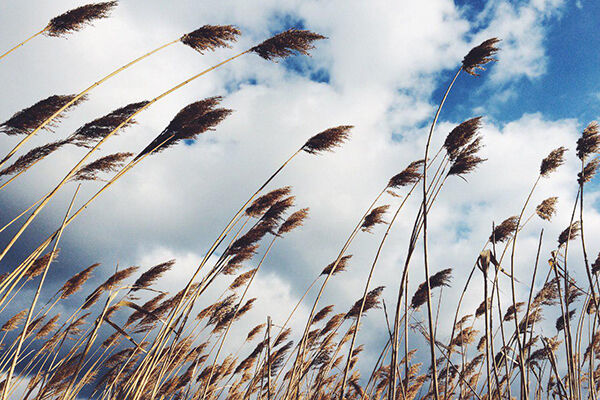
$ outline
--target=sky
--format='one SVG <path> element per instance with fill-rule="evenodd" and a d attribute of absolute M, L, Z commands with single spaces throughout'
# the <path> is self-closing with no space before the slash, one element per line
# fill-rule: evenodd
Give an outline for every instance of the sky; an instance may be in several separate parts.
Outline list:
<path fill-rule="evenodd" d="M 428 219 L 431 271 L 453 267 L 452 287 L 444 289 L 444 296 L 454 301 L 494 224 L 518 214 L 537 175 L 540 161 L 555 147 L 569 147 L 566 164 L 537 187 L 526 215 L 545 197 L 559 196 L 558 212 L 552 225 L 534 218 L 520 236 L 516 276 L 524 276 L 517 293 L 525 297 L 540 229 L 544 228 L 543 259 L 556 247 L 556 237 L 568 224 L 576 190 L 577 160 L 573 149 L 583 127 L 600 116 L 600 84 L 597 22 L 600 17 L 600 4 L 594 0 L 466 1 L 296 1 L 292 0 L 234 1 L 181 0 L 169 2 L 121 0 L 112 16 L 65 38 L 38 37 L 0 62 L 0 121 L 52 94 L 75 93 L 134 58 L 203 25 L 234 24 L 243 34 L 233 48 L 200 54 L 180 43 L 161 51 L 101 85 L 52 132 L 41 132 L 29 147 L 67 136 L 81 125 L 125 104 L 153 97 L 190 76 L 289 27 L 313 30 L 329 38 L 316 44 L 311 57 L 296 56 L 274 64 L 251 53 L 182 88 L 136 118 L 138 123 L 107 143 L 100 154 L 140 150 L 162 130 L 179 109 L 192 102 L 218 94 L 233 112 L 215 131 L 148 158 L 105 193 L 65 232 L 59 257 L 50 274 L 47 296 L 70 275 L 95 262 L 103 263 L 90 285 L 101 282 L 117 266 L 140 265 L 143 269 L 175 257 L 177 265 L 161 284 L 176 292 L 232 215 L 275 169 L 314 134 L 336 125 L 354 125 L 350 141 L 336 152 L 318 156 L 300 154 L 268 188 L 292 185 L 298 208 L 310 206 L 310 218 L 304 226 L 276 244 L 249 293 L 259 299 L 243 326 L 252 327 L 270 315 L 276 323 L 284 319 L 307 287 L 338 252 L 362 214 L 389 178 L 423 155 L 426 133 L 442 95 L 468 49 L 493 36 L 502 39 L 498 59 L 477 77 L 461 74 L 447 101 L 432 140 L 436 150 L 454 125 L 475 116 L 483 115 L 484 164 L 465 179 L 449 179 Z M 47 192 L 84 154 L 82 149 L 66 148 L 46 159 L 0 192 L 0 219 L 7 222 Z M 51 17 L 85 3 L 75 0 L 1 2 L 0 6 L 1 51 L 42 28 Z M 377 226 L 372 233 L 360 233 L 348 252 L 353 255 L 350 270 L 331 281 L 321 305 L 335 304 L 338 312 L 345 312 L 358 298 L 385 227 Z M 418 201 L 415 196 L 402 211 L 381 256 L 371 287 L 383 285 L 387 308 L 393 307 Z M 58 226 L 76 186 L 70 183 L 54 199 L 0 264 L 7 271 Z M 366 345 L 365 368 L 371 365 L 386 335 L 383 312 L 376 310 L 369 315 L 357 340 Z M 598 184 L 592 180 L 586 193 L 586 227 L 591 255 L 599 251 Z M 421 252 L 413 259 L 410 286 L 413 292 L 423 279 Z M 479 277 L 464 306 L 472 312 L 482 300 Z M 81 204 L 100 187 L 102 181 L 84 184 L 75 203 Z M 293 324 L 298 329 L 304 325 L 310 304 L 303 304 Z M 6 153 L 19 138 L 0 137 L 0 152 Z M 584 278 L 576 248 L 572 250 L 575 277 Z M 452 321 L 442 321 L 438 335 L 448 337 Z M 442 302 L 442 315 L 455 309 L 455 301 Z M 399 199 L 388 196 L 379 201 L 397 208 Z M 14 228 L 0 234 L 1 243 L 7 242 Z M 544 330 L 553 335 L 553 321 L 545 321 Z M 223 279 L 214 293 L 228 284 Z"/>

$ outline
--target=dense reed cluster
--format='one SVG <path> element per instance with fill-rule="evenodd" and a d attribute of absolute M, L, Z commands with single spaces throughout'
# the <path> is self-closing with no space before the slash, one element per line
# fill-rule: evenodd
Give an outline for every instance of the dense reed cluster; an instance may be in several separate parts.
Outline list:
<path fill-rule="evenodd" d="M 51 96 L 13 115 L 0 125 L 0 132 L 25 137 L 0 161 L 1 190 L 54 152 L 69 147 L 86 153 L 48 192 L 11 221 L 2 221 L 0 233 L 17 222 L 1 252 L 0 303 L 3 323 L 0 328 L 0 400 L 92 399 L 113 400 L 180 399 L 340 400 L 485 399 L 596 399 L 600 388 L 599 258 L 588 258 L 584 227 L 584 189 L 599 168 L 600 133 L 597 122 L 590 122 L 574 145 L 581 168 L 572 179 L 579 185 L 569 224 L 552 243 L 546 271 L 540 261 L 542 243 L 549 242 L 540 232 L 535 263 L 522 270 L 516 245 L 520 234 L 534 217 L 549 225 L 557 211 L 558 197 L 550 196 L 534 207 L 529 204 L 540 179 L 549 179 L 570 157 L 567 147 L 559 147 L 541 160 L 539 170 L 520 172 L 536 179 L 523 204 L 515 204 L 515 214 L 496 225 L 490 215 L 490 229 L 482 238 L 483 248 L 472 251 L 473 267 L 467 276 L 465 266 L 445 266 L 430 275 L 427 248 L 427 218 L 443 189 L 458 178 L 474 172 L 485 160 L 481 155 L 483 117 L 477 116 L 460 123 L 447 134 L 434 157 L 430 157 L 429 148 L 443 104 L 461 72 L 474 76 L 496 58 L 498 39 L 489 39 L 467 52 L 433 119 L 425 153 L 386 180 L 333 257 L 320 270 L 284 321 L 272 321 L 268 310 L 260 310 L 265 319 L 244 332 L 241 323 L 258 300 L 247 295 L 276 243 L 302 228 L 310 216 L 309 207 L 298 207 L 291 187 L 268 188 L 276 176 L 298 156 L 310 157 L 337 150 L 350 139 L 352 125 L 335 126 L 313 135 L 283 162 L 236 211 L 183 283 L 172 293 L 166 292 L 162 277 L 181 266 L 173 259 L 151 266 L 120 266 L 92 287 L 91 277 L 103 270 L 97 262 L 76 270 L 53 294 L 48 292 L 47 275 L 53 276 L 62 233 L 91 203 L 147 157 L 217 129 L 233 112 L 219 105 L 227 100 L 215 95 L 183 107 L 154 139 L 139 149 L 98 156 L 104 143 L 135 123 L 135 117 L 180 88 L 243 55 L 254 53 L 266 60 L 278 60 L 295 54 L 306 55 L 323 36 L 307 30 L 289 29 L 192 76 L 153 98 L 122 106 L 65 136 L 28 150 L 9 165 L 4 165 L 40 130 L 56 129 L 64 115 L 88 97 L 88 92 L 111 77 L 170 44 L 180 42 L 200 53 L 230 48 L 242 32 L 234 26 L 205 25 L 118 68 L 76 95 Z M 5 257 L 39 214 L 70 181 L 84 185 L 105 182 L 79 209 L 73 210 L 79 185 L 60 225 L 25 256 Z M 388 284 L 399 286 L 396 301 L 389 310 L 383 300 L 385 286 L 370 287 L 390 232 L 410 200 L 418 207 L 403 260 Z M 117 1 L 85 5 L 53 18 L 40 34 L 63 36 L 110 14 Z M 362 291 L 352 304 L 320 305 L 329 282 L 369 269 Z M 372 233 L 379 243 L 371 264 L 353 266 L 349 247 L 365 233 Z M 386 337 L 380 348 L 367 348 L 358 341 L 365 316 L 376 313 L 385 315 L 377 327 Z M 425 279 L 411 291 L 408 274 L 422 263 Z M 569 247 L 580 242 L 584 259 L 567 263 Z M 455 315 L 440 315 L 441 303 L 456 302 Z M 298 308 L 304 305 L 309 317 L 295 330 Z M 447 294 L 451 286 L 465 284 L 459 298 Z M 554 332 L 541 329 L 543 318 L 553 319 Z M 412 259 L 421 242 L 424 250 L 422 262 Z M 515 291 L 516 282 L 528 288 L 526 297 Z M 423 189 L 423 199 L 413 199 L 416 188 Z M 315 284 L 319 288 L 311 303 L 307 300 Z M 465 310 L 466 296 L 476 300 Z M 438 327 L 451 326 L 450 335 Z"/>

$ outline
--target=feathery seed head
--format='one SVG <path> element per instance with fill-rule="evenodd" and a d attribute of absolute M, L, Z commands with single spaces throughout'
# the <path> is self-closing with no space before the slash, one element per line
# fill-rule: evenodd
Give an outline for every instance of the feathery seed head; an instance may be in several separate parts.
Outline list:
<path fill-rule="evenodd" d="M 493 232 L 490 236 L 489 240 L 498 243 L 503 242 L 510 238 L 514 233 L 517 228 L 518 216 L 511 216 L 502 222 L 502 223 L 495 227 Z"/>
<path fill-rule="evenodd" d="M 132 103 L 117 109 L 84 125 L 76 130 L 69 138 L 70 142 L 75 145 L 80 147 L 91 148 L 95 145 L 95 142 L 102 139 L 119 127 L 120 130 L 135 124 L 135 120 L 130 118 L 150 102 L 146 101 L 140 101 L 142 102 Z"/>
<path fill-rule="evenodd" d="M 352 255 L 346 255 L 341 258 L 337 264 L 337 265 L 334 271 L 333 268 L 335 264 L 335 262 L 330 263 L 327 267 L 325 267 L 321 273 L 321 275 L 329 275 L 331 272 L 334 276 L 335 275 L 346 270 L 349 261 L 352 257 Z"/>
<path fill-rule="evenodd" d="M 30 167 L 35 163 L 43 159 L 69 142 L 68 138 L 67 140 L 60 140 L 39 146 L 29 151 L 25 154 L 21 156 L 13 163 L 0 171 L 0 176 L 10 175 L 18 173 L 28 169 Z"/>
<path fill-rule="evenodd" d="M 133 292 L 146 288 L 152 285 L 161 275 L 170 270 L 175 263 L 174 259 L 161 263 L 151 268 L 145 272 L 135 281 L 131 290 Z"/>
<path fill-rule="evenodd" d="M 190 139 L 195 139 L 197 135 L 201 134 L 207 131 L 212 130 L 230 114 L 232 110 L 221 108 L 215 108 L 223 98 L 215 96 L 190 104 L 182 109 L 173 119 L 169 124 L 136 158 L 137 159 L 150 152 L 159 152 L 176 144 L 183 140 Z"/>
<path fill-rule="evenodd" d="M 35 104 L 16 113 L 9 119 L 0 125 L 0 132 L 4 132 L 8 135 L 24 134 L 28 134 L 46 121 L 59 110 L 74 100 L 77 95 L 53 95 L 40 101 Z M 44 130 L 52 131 L 52 128 L 56 127 L 66 112 L 80 104 L 87 99 L 85 95 L 77 100 L 48 123 L 44 126 Z"/>
<path fill-rule="evenodd" d="M 493 57 L 499 50 L 496 46 L 500 40 L 497 38 L 492 38 L 483 42 L 479 45 L 470 50 L 468 54 L 464 58 L 462 62 L 462 68 L 469 74 L 473 76 L 480 76 L 477 72 L 479 70 L 485 70 L 484 65 L 493 61 L 498 61 Z"/>
<path fill-rule="evenodd" d="M 559 247 L 563 245 L 568 241 L 574 240 L 578 235 L 580 228 L 580 223 L 579 221 L 575 221 L 568 227 L 564 230 L 563 230 L 559 236 L 558 241 Z"/>
<path fill-rule="evenodd" d="M 562 146 L 550 152 L 548 156 L 542 160 L 540 167 L 540 175 L 544 177 L 548 176 L 551 172 L 555 171 L 558 167 L 564 163 L 564 155 L 567 150 L 566 148 Z"/>
<path fill-rule="evenodd" d="M 454 128 L 447 136 L 443 146 L 446 150 L 449 156 L 450 160 L 454 160 L 463 148 L 469 144 L 476 137 L 481 124 L 481 116 L 464 121 Z"/>
<path fill-rule="evenodd" d="M 422 171 L 424 160 L 419 160 L 411 163 L 401 172 L 392 177 L 388 183 L 388 188 L 397 188 L 401 187 L 418 182 L 422 176 Z"/>
<path fill-rule="evenodd" d="M 291 193 L 291 186 L 286 186 L 281 188 L 276 189 L 258 198 L 245 210 L 245 214 L 252 217 L 257 217 L 270 207 L 276 202 L 285 196 Z"/>
<path fill-rule="evenodd" d="M 376 225 L 382 223 L 387 223 L 383 219 L 383 217 L 389 208 L 389 205 L 384 205 L 375 208 L 365 217 L 360 229 L 364 232 L 371 232 L 372 228 Z"/>
<path fill-rule="evenodd" d="M 600 165 L 600 158 L 596 157 L 587 163 L 583 168 L 583 170 L 578 173 L 578 183 L 581 185 L 591 181 L 591 180 L 595 175 Z"/>
<path fill-rule="evenodd" d="M 116 1 L 110 1 L 98 3 L 88 4 L 68 11 L 52 19 L 49 23 L 45 35 L 57 37 L 81 30 L 85 25 L 89 25 L 94 20 L 108 17 L 110 12 L 119 3 Z"/>
<path fill-rule="evenodd" d="M 577 141 L 577 155 L 580 160 L 585 160 L 590 154 L 597 153 L 600 147 L 600 136 L 598 123 L 595 121 L 593 121 L 583 130 L 582 135 Z"/>
<path fill-rule="evenodd" d="M 550 221 L 552 217 L 556 212 L 556 204 L 558 200 L 558 197 L 551 197 L 542 201 L 536 208 L 536 213 L 542 220 Z"/>
<path fill-rule="evenodd" d="M 305 219 L 308 218 L 308 214 L 309 208 L 304 208 L 291 214 L 281 225 L 278 230 L 277 235 L 280 236 L 291 231 L 296 228 L 300 226 L 304 223 Z"/>
<path fill-rule="evenodd" d="M 213 51 L 219 47 L 231 47 L 230 42 L 235 42 L 241 33 L 236 27 L 229 25 L 218 26 L 208 25 L 204 25 L 198 29 L 185 35 L 181 38 L 181 42 L 186 45 L 203 54 L 203 51 L 209 50 Z"/>
<path fill-rule="evenodd" d="M 256 53 L 261 57 L 267 60 L 274 60 L 287 57 L 293 54 L 298 54 L 310 55 L 308 52 L 314 48 L 313 42 L 317 40 L 326 39 L 324 36 L 305 30 L 290 29 L 274 36 L 266 40 L 260 44 L 252 48 L 251 51 Z"/>
<path fill-rule="evenodd" d="M 303 145 L 302 150 L 310 154 L 317 154 L 328 151 L 331 152 L 337 147 L 341 146 L 349 137 L 349 131 L 354 127 L 349 125 L 337 126 L 339 127 L 330 128 L 312 137 Z"/>
<path fill-rule="evenodd" d="M 113 172 L 122 167 L 127 159 L 134 155 L 133 153 L 124 152 L 120 153 L 114 153 L 98 159 L 83 166 L 75 173 L 71 179 L 74 181 L 99 180 L 98 174 L 102 172 L 106 173 Z"/>

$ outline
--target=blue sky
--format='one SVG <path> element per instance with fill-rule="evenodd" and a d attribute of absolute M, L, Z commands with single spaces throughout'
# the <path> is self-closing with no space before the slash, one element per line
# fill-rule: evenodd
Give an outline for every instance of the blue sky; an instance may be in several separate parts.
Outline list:
<path fill-rule="evenodd" d="M 490 104 L 487 115 L 502 123 L 520 118 L 523 114 L 539 112 L 550 119 L 577 118 L 582 125 L 597 118 L 600 113 L 600 75 L 598 68 L 600 64 L 600 53 L 594 50 L 600 46 L 598 19 L 600 15 L 600 3 L 593 1 L 583 1 L 578 5 L 574 2 L 568 2 L 563 6 L 558 14 L 542 21 L 547 34 L 543 43 L 546 49 L 546 73 L 534 79 L 521 78 L 506 85 L 506 89 L 514 93 L 508 101 L 496 100 L 487 90 L 476 90 L 482 85 L 474 80 L 463 79 L 449 99 L 446 114 L 450 118 L 457 118 L 465 109 Z M 432 99 L 438 99 L 446 88 L 441 84 L 433 94 Z M 482 6 L 482 2 L 456 1 L 462 7 L 474 3 Z M 452 72 L 446 72 L 443 80 L 448 80 Z M 498 58 L 502 61 L 501 53 Z"/>

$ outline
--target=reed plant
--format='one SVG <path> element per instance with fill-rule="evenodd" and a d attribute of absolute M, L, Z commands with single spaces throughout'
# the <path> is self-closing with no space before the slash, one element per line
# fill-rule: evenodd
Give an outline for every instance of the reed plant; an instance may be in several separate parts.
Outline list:
<path fill-rule="evenodd" d="M 439 268 L 430 264 L 431 217 L 446 187 L 474 172 L 486 160 L 481 156 L 483 116 L 468 116 L 437 142 L 438 124 L 447 100 L 462 74 L 476 76 L 495 59 L 500 41 L 494 37 L 473 48 L 458 64 L 428 128 L 423 153 L 393 177 L 384 180 L 344 239 L 343 245 L 333 252 L 284 319 L 276 320 L 271 310 L 253 310 L 261 315 L 260 324 L 241 331 L 258 299 L 248 298 L 277 244 L 308 223 L 309 207 L 297 207 L 291 186 L 272 187 L 298 156 L 310 157 L 337 150 L 350 140 L 351 124 L 324 129 L 297 146 L 233 211 L 201 258 L 175 293 L 167 293 L 162 276 L 181 266 L 172 259 L 145 268 L 116 265 L 111 275 L 100 277 L 92 288 L 91 276 L 105 270 L 96 263 L 84 264 L 54 292 L 47 293 L 63 233 L 102 194 L 108 192 L 126 174 L 143 173 L 142 161 L 217 129 L 226 118 L 236 118 L 220 96 L 208 96 L 184 106 L 161 132 L 134 152 L 122 150 L 98 157 L 99 151 L 110 138 L 120 133 L 157 102 L 203 76 L 249 53 L 275 62 L 294 54 L 308 55 L 322 35 L 307 30 L 289 29 L 233 55 L 147 100 L 122 105 L 62 138 L 35 147 L 6 165 L 22 146 L 42 130 L 60 129 L 59 121 L 84 101 L 95 87 L 140 61 L 178 42 L 201 53 L 231 46 L 242 32 L 232 25 L 206 25 L 142 55 L 76 94 L 50 96 L 19 112 L 0 125 L 1 132 L 24 137 L 0 162 L 1 190 L 12 190 L 18 177 L 55 152 L 73 145 L 87 152 L 50 190 L 12 219 L 1 222 L 0 233 L 18 223 L 0 254 L 5 266 L 0 281 L 0 313 L 5 314 L 0 329 L 0 394 L 3 399 L 201 400 L 400 399 L 597 399 L 600 380 L 599 281 L 600 257 L 592 258 L 584 228 L 584 191 L 600 166 L 600 131 L 596 122 L 589 123 L 575 143 L 566 143 L 541 159 L 538 171 L 521 171 L 534 182 L 521 203 L 514 204 L 514 214 L 497 224 L 492 215 L 481 248 L 471 249 L 471 273 L 459 266 Z M 574 145 L 580 167 L 572 182 L 577 184 L 569 223 L 552 245 L 547 270 L 541 260 L 559 200 L 551 194 L 538 205 L 531 205 L 541 182 L 552 177 L 571 156 L 566 147 Z M 11 260 L 7 256 L 48 203 L 70 185 L 75 192 L 60 223 L 32 250 Z M 44 29 L 3 54 L 0 59 L 38 35 L 65 36 L 110 13 L 116 1 L 82 6 L 52 19 Z M 373 285 L 378 268 L 389 245 L 406 245 L 406 252 L 385 284 L 399 289 L 389 311 L 384 299 L 385 287 Z M 350 274 L 361 277 L 362 287 L 353 303 L 321 304 L 332 284 Z M 534 266 L 524 269 L 523 236 L 536 218 L 546 226 L 536 242 Z M 369 235 L 378 235 L 376 250 L 366 267 L 353 260 L 351 250 Z M 416 207 L 407 243 L 388 243 L 410 204 Z M 361 326 L 366 322 L 380 330 L 385 338 L 378 348 L 366 348 L 360 341 Z M 87 200 L 75 207 L 80 186 L 103 182 Z M 568 248 L 580 241 L 582 259 L 575 261 Z M 541 324 L 543 317 L 555 319 L 553 337 Z M 481 305 L 465 312 L 466 295 Z M 408 285 L 414 276 L 424 276 L 419 285 Z M 306 310 L 307 320 L 299 319 L 297 310 Z M 413 258 L 422 244 L 422 261 Z M 517 284 L 528 289 L 522 299 Z M 34 294 L 22 304 L 25 290 Z M 364 365 L 376 355 L 375 365 Z M 414 271 L 422 263 L 422 275 Z M 463 291 L 450 288 L 458 283 Z"/>

